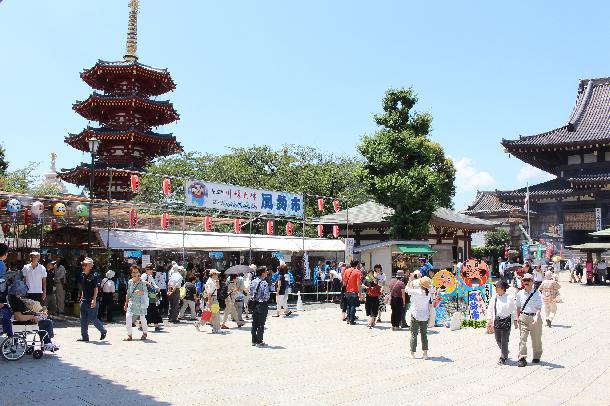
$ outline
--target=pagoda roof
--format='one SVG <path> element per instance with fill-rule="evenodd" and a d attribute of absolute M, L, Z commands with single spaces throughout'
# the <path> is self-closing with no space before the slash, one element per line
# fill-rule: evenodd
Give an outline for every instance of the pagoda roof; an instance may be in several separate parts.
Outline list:
<path fill-rule="evenodd" d="M 589 175 L 585 175 L 581 177 L 563 178 L 558 178 L 545 182 L 529 186 L 529 193 L 530 199 L 535 200 L 552 199 L 585 196 L 589 195 L 601 189 L 605 184 L 586 183 L 586 180 Z M 522 204 L 527 192 L 527 188 L 526 187 L 510 191 L 495 191 L 500 201 L 507 203 Z"/>
<path fill-rule="evenodd" d="M 474 201 L 467 207 L 468 208 L 460 213 L 470 215 L 507 215 L 513 213 L 525 213 L 523 207 L 511 204 L 501 201 L 496 192 L 492 191 L 478 191 Z"/>
<path fill-rule="evenodd" d="M 114 117 L 111 110 L 119 111 L 123 111 L 131 107 L 131 110 L 138 110 L 142 117 L 148 116 L 145 123 L 139 127 L 149 127 L 162 125 L 171 123 L 179 119 L 179 115 L 175 110 L 171 101 L 156 101 L 134 95 L 126 96 L 121 96 L 103 95 L 95 92 L 84 101 L 78 101 L 73 105 L 73 109 L 86 119 L 103 123 Z M 124 125 L 131 125 L 127 123 Z"/>
<path fill-rule="evenodd" d="M 171 134 L 161 134 L 150 131 L 141 131 L 137 129 L 121 130 L 116 130 L 104 127 L 100 128 L 88 127 L 78 134 L 70 134 L 65 137 L 65 142 L 71 146 L 77 149 L 85 152 L 89 152 L 88 140 L 94 135 L 102 141 L 118 140 L 128 140 L 139 143 L 143 143 L 156 144 L 159 151 L 156 155 L 170 155 L 183 151 L 181 144 L 176 141 L 176 137 Z"/>
<path fill-rule="evenodd" d="M 58 175 L 61 179 L 73 184 L 84 186 L 88 186 L 90 181 L 90 175 L 91 165 L 86 163 L 80 163 L 77 167 L 68 169 L 61 169 Z M 95 165 L 95 178 L 104 177 L 109 177 L 111 170 L 102 162 L 97 162 Z M 130 173 L 125 171 L 112 171 L 113 178 L 120 177 L 130 177 Z"/>
<path fill-rule="evenodd" d="M 580 81 L 575 105 L 566 124 L 561 127 L 543 133 L 527 136 L 521 136 L 516 140 L 502 140 L 502 144 L 506 150 L 525 162 L 544 170 L 552 171 L 559 163 L 551 158 L 546 158 L 538 152 L 565 150 L 574 150 L 590 148 L 596 148 L 602 145 L 610 145 L 610 77 L 594 79 L 585 79 Z"/>
<path fill-rule="evenodd" d="M 81 72 L 80 77 L 92 88 L 108 92 L 112 92 L 122 77 L 137 80 L 140 84 L 141 91 L 146 94 L 152 96 L 157 96 L 168 92 L 174 90 L 176 86 L 168 70 L 155 68 L 140 63 L 136 61 L 121 61 L 111 62 L 99 60 L 94 66 Z"/>

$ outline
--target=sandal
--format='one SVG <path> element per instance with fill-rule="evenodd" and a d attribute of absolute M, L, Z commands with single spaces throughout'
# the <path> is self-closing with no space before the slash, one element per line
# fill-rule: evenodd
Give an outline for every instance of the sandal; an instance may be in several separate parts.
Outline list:
<path fill-rule="evenodd" d="M 144 340 L 142 341 L 146 340 L 147 336 L 147 334 L 145 333 L 141 336 L 141 340 Z"/>
<path fill-rule="evenodd" d="M 132 337 L 133 336 L 129 335 L 127 337 L 122 340 L 124 341 L 132 341 Z"/>

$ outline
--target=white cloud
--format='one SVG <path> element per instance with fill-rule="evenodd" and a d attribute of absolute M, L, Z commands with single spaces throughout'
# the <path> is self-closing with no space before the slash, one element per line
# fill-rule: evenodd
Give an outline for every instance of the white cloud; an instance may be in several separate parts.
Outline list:
<path fill-rule="evenodd" d="M 456 184 L 458 193 L 463 192 L 481 190 L 487 188 L 496 184 L 496 180 L 486 171 L 479 171 L 473 166 L 473 162 L 469 157 L 464 157 L 458 161 L 454 161 L 454 165 L 456 169 Z"/>
<path fill-rule="evenodd" d="M 517 175 L 517 179 L 521 182 L 534 181 L 538 182 L 539 181 L 547 181 L 555 178 L 555 176 L 532 166 L 528 164 L 524 164 L 526 165 L 522 166 Z"/>

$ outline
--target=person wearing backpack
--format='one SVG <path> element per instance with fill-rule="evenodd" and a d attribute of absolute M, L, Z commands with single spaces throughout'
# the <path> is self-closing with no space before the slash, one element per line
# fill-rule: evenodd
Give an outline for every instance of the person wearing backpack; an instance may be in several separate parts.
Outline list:
<path fill-rule="evenodd" d="M 106 272 L 105 277 L 101 282 L 98 291 L 101 292 L 100 310 L 98 313 L 98 319 L 102 320 L 102 315 L 105 313 L 107 323 L 113 321 L 113 298 L 115 290 L 115 285 L 112 279 L 115 275 L 115 271 L 110 270 Z"/>

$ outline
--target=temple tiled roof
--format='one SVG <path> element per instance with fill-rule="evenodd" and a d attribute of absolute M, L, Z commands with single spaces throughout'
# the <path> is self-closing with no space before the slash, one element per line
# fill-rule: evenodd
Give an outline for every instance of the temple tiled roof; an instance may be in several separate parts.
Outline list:
<path fill-rule="evenodd" d="M 164 156 L 177 153 L 183 150 L 181 145 L 172 134 L 161 134 L 151 131 L 141 131 L 137 129 L 123 130 L 117 130 L 104 127 L 100 128 L 88 127 L 80 133 L 76 134 L 70 134 L 65 137 L 65 142 L 75 148 L 85 152 L 89 152 L 88 139 L 94 135 L 104 141 L 120 140 L 126 138 L 138 143 L 146 145 L 152 150 L 155 155 Z"/>
<path fill-rule="evenodd" d="M 540 147 L 588 146 L 603 143 L 610 143 L 610 78 L 581 80 L 575 105 L 568 121 L 565 125 L 556 129 L 539 134 L 521 137 L 517 140 L 503 140 L 502 145 L 509 150 L 521 148 L 526 149 Z"/>
<path fill-rule="evenodd" d="M 337 213 L 326 215 L 311 221 L 321 224 L 345 224 L 349 222 L 350 226 L 355 225 L 363 225 L 375 227 L 388 223 L 387 217 L 393 214 L 394 210 L 373 201 L 369 201 L 360 205 L 347 209 L 342 210 Z M 493 222 L 457 213 L 445 208 L 437 208 L 430 219 L 430 224 L 434 226 L 451 227 L 460 229 L 476 231 L 483 230 L 491 230 L 496 228 L 497 224 Z"/>
<path fill-rule="evenodd" d="M 510 204 L 500 200 L 496 192 L 490 191 L 478 191 L 474 201 L 470 204 L 466 210 L 462 211 L 463 214 L 474 216 L 479 215 L 506 215 L 512 212 L 523 212 L 523 208 L 520 206 Z"/>
<path fill-rule="evenodd" d="M 572 179 L 558 178 L 545 182 L 530 186 L 529 187 L 530 199 L 534 200 L 571 197 L 584 196 L 590 195 L 599 190 L 601 185 L 597 187 L 589 185 L 584 187 L 580 187 L 574 184 L 574 180 L 581 180 L 580 176 Z M 496 191 L 498 198 L 503 202 L 507 203 L 522 204 L 528 189 L 526 187 L 510 191 Z"/>

